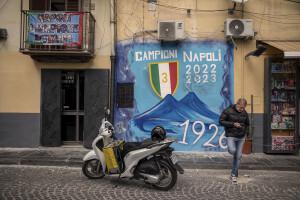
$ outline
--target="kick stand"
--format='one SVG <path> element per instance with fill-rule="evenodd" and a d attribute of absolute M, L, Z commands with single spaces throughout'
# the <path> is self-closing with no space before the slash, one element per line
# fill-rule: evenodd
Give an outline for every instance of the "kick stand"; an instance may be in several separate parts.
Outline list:
<path fill-rule="evenodd" d="M 117 180 L 117 183 L 115 185 L 114 184 L 112 188 L 114 188 L 118 187 L 118 184 L 120 179 L 121 173 L 120 174 Z"/>

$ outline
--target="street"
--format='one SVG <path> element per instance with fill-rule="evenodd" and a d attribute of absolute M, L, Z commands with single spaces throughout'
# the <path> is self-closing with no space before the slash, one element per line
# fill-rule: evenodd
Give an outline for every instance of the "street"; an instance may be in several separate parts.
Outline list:
<path fill-rule="evenodd" d="M 190 199 L 290 199 L 299 199 L 300 195 L 300 172 L 282 171 L 277 171 L 239 170 L 238 185 L 232 185 L 229 179 L 230 170 L 185 169 L 185 174 L 178 176 L 177 184 L 170 191 L 159 191 L 146 184 L 142 181 L 122 179 L 116 188 L 113 187 L 116 183 L 117 178 L 105 176 L 103 179 L 98 179 L 92 180 L 85 177 L 81 172 L 81 168 L 59 167 L 25 166 L 15 165 L 0 165 L 0 199 L 100 199 Z M 249 177 L 244 176 L 249 175 Z"/>

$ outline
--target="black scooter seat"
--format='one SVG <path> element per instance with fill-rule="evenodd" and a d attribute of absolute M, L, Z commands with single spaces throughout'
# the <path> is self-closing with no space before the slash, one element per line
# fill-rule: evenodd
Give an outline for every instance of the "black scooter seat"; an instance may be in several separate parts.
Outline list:
<path fill-rule="evenodd" d="M 157 140 L 153 140 L 150 138 L 148 139 L 147 139 L 142 142 L 126 142 L 123 146 L 122 157 L 123 157 L 128 154 L 128 153 L 132 151 L 141 149 L 149 147 L 151 145 L 159 143 L 159 141 Z"/>

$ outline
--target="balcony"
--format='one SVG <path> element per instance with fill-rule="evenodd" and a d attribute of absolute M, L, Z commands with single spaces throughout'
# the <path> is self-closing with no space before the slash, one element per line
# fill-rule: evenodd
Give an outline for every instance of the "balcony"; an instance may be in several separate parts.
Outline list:
<path fill-rule="evenodd" d="M 94 57 L 95 23 L 95 19 L 90 12 L 70 12 L 34 11 L 22 10 L 21 19 L 20 46 L 20 52 L 29 55 L 34 59 L 40 62 L 63 62 L 67 63 L 82 62 L 87 62 Z"/>

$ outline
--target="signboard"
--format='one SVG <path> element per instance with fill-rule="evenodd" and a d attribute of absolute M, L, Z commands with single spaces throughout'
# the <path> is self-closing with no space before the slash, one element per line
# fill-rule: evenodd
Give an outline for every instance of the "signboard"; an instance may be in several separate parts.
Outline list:
<path fill-rule="evenodd" d="M 232 104 L 234 99 L 233 88 L 233 45 L 225 43 L 221 41 L 180 41 L 178 44 L 170 42 L 162 43 L 160 41 L 152 40 L 137 41 L 133 42 L 131 41 L 122 41 L 117 44 L 117 54 L 115 87 L 119 83 L 134 83 L 134 108 L 117 108 L 115 104 L 114 118 L 115 132 L 118 138 L 123 138 L 127 141 L 140 141 L 150 137 L 152 129 L 158 125 L 163 126 L 167 132 L 167 136 L 180 138 L 173 145 L 177 151 L 227 151 L 227 141 L 225 137 L 224 129 L 218 122 L 221 112 L 227 107 Z"/>
<path fill-rule="evenodd" d="M 44 45 L 80 45 L 82 38 L 82 21 L 83 13 L 59 12 L 29 12 L 28 17 L 28 31 L 27 44 Z"/>

